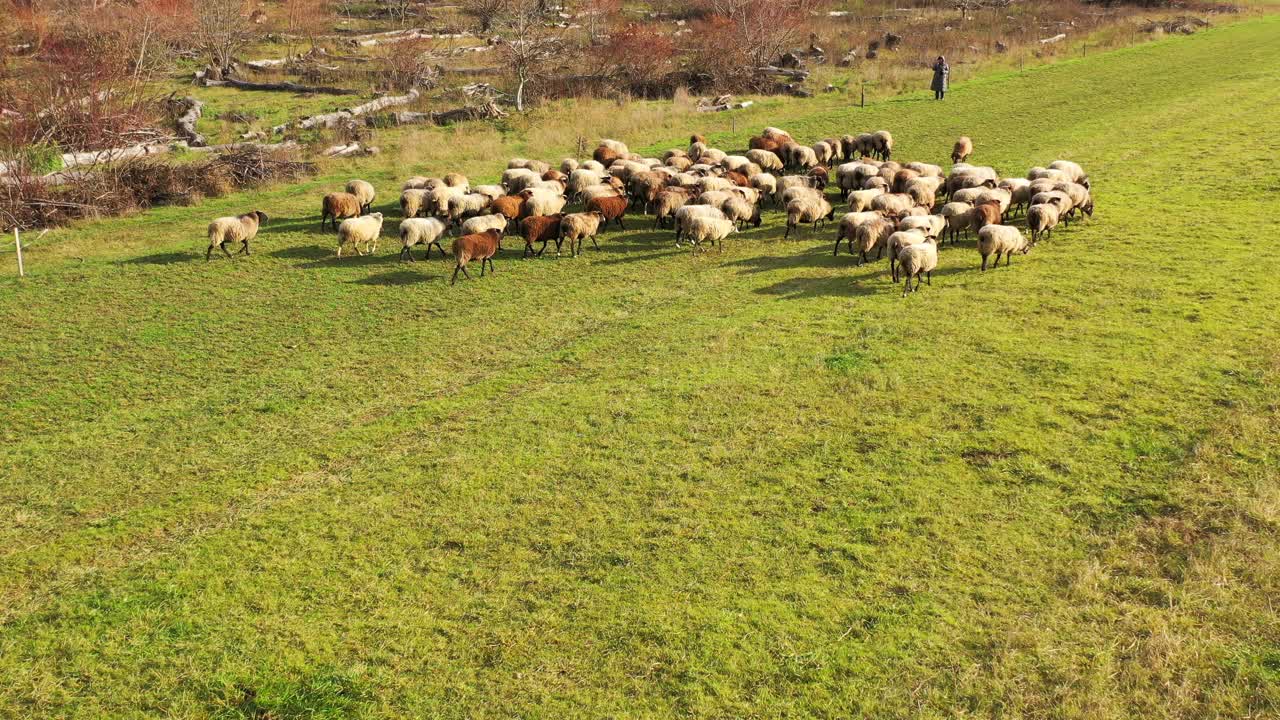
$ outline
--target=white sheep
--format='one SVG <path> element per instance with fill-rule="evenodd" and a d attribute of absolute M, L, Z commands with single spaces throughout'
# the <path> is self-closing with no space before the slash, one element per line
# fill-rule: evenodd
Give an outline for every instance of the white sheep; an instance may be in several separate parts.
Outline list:
<path fill-rule="evenodd" d="M 348 182 L 346 186 L 346 192 L 356 196 L 360 203 L 362 213 L 367 213 L 376 195 L 374 187 L 369 183 L 363 180 L 353 179 Z"/>
<path fill-rule="evenodd" d="M 399 234 L 402 244 L 400 259 L 414 261 L 410 248 L 418 244 L 424 245 L 426 249 L 426 259 L 430 258 L 430 248 L 433 244 L 440 249 L 443 258 L 445 251 L 438 241 L 446 232 L 448 224 L 445 220 L 434 218 L 407 218 L 399 224 Z"/>
<path fill-rule="evenodd" d="M 240 242 L 242 247 L 238 252 L 246 255 L 250 255 L 250 243 L 256 236 L 261 224 L 269 219 L 267 214 L 260 211 L 254 211 L 240 216 L 229 216 L 217 218 L 210 222 L 207 229 L 208 245 L 206 255 L 206 261 L 210 259 L 212 251 L 216 247 L 220 248 L 227 257 L 232 257 L 225 246 L 229 242 Z"/>
<path fill-rule="evenodd" d="M 559 195 L 547 190 L 529 189 L 522 192 L 521 195 L 524 199 L 522 210 L 523 217 L 556 215 L 562 211 L 567 201 L 563 195 Z"/>
<path fill-rule="evenodd" d="M 982 257 L 982 270 L 986 271 L 989 256 L 993 254 L 997 257 L 994 265 L 998 268 L 1001 255 L 1005 255 L 1006 267 L 1010 263 L 1012 254 L 1016 252 L 1026 255 L 1030 250 L 1031 244 L 1028 240 L 1017 228 L 1011 226 L 991 224 L 985 226 L 979 230 L 977 247 Z"/>
<path fill-rule="evenodd" d="M 847 239 L 849 252 L 853 253 L 853 241 L 858 227 L 877 218 L 881 217 L 879 213 L 854 211 L 844 214 L 838 224 L 833 255 L 837 255 L 840 242 Z"/>
<path fill-rule="evenodd" d="M 722 211 L 717 208 L 706 205 L 686 205 L 677 209 L 675 213 L 676 245 L 679 246 L 685 234 L 688 223 L 695 218 L 702 217 L 719 218 L 727 221 L 727 218 Z"/>
<path fill-rule="evenodd" d="M 460 227 L 459 235 L 466 235 L 483 233 L 488 230 L 496 230 L 504 234 L 508 225 L 508 219 L 503 214 L 490 214 L 488 215 L 482 215 L 470 218 L 463 222 Z"/>
<path fill-rule="evenodd" d="M 603 175 L 607 170 L 603 164 L 595 160 L 585 160 L 580 163 L 579 168 L 589 170 Z"/>
<path fill-rule="evenodd" d="M 1081 184 L 1087 188 L 1090 188 L 1089 178 L 1081 166 L 1075 162 L 1063 160 L 1057 160 L 1049 165 L 1049 169 L 1059 170 L 1067 175 L 1070 181 Z"/>
<path fill-rule="evenodd" d="M 1060 212 L 1057 205 L 1050 203 L 1032 205 L 1029 209 L 1027 215 L 1027 225 L 1033 243 L 1038 242 L 1043 235 L 1045 239 L 1050 239 L 1052 231 L 1058 224 L 1060 220 Z"/>
<path fill-rule="evenodd" d="M 736 224 L 727 218 L 703 217 L 693 217 L 689 221 L 685 230 L 685 237 L 691 241 L 693 245 L 699 246 L 704 242 L 718 246 L 719 251 L 723 252 L 723 241 L 731 234 L 738 232 Z"/>
<path fill-rule="evenodd" d="M 343 220 L 338 229 L 338 240 L 337 257 L 341 257 L 343 245 L 350 243 L 359 255 L 364 255 L 359 246 L 362 241 L 365 245 L 368 253 L 376 251 L 383 221 L 383 216 L 381 212 Z"/>
<path fill-rule="evenodd" d="M 802 223 L 812 223 L 814 232 L 817 232 L 819 224 L 834 217 L 834 209 L 825 198 L 820 195 L 816 198 L 812 197 L 801 197 L 788 202 L 786 206 L 787 214 L 786 230 L 784 234 L 784 240 L 789 238 L 790 231 Z"/>
<path fill-rule="evenodd" d="M 774 175 L 767 173 L 761 173 L 750 178 L 751 186 L 755 189 L 764 197 L 773 198 L 777 190 L 777 179 Z"/>
<path fill-rule="evenodd" d="M 757 205 L 737 193 L 731 193 L 729 198 L 720 205 L 720 209 L 730 221 L 737 223 L 740 228 L 748 223 L 752 223 L 754 227 L 759 227 L 761 223 L 761 217 Z"/>
<path fill-rule="evenodd" d="M 902 218 L 898 223 L 898 230 L 903 231 L 917 229 L 924 231 L 926 235 L 931 235 L 935 237 L 940 237 L 948 225 L 946 219 L 942 214 L 915 215 Z"/>
<path fill-rule="evenodd" d="M 924 242 L 909 245 L 900 250 L 897 259 L 897 263 L 900 268 L 905 281 L 903 293 L 903 298 L 910 292 L 918 291 L 920 275 L 925 276 L 927 284 L 931 285 L 931 272 L 937 267 L 938 257 L 936 239 L 927 236 Z M 917 279 L 915 288 L 910 287 L 913 278 Z"/>
<path fill-rule="evenodd" d="M 879 196 L 885 194 L 884 189 L 873 189 L 869 190 L 856 190 L 848 193 L 848 197 L 849 201 L 848 205 L 851 212 L 861 212 L 871 209 L 871 204 L 874 199 Z"/>
<path fill-rule="evenodd" d="M 428 190 L 424 189 L 411 188 L 402 191 L 400 202 L 403 217 L 408 218 L 417 217 L 427 205 L 428 199 Z"/>
<path fill-rule="evenodd" d="M 479 214 L 489 207 L 492 201 L 488 196 L 476 193 L 457 195 L 449 198 L 447 208 L 447 215 L 450 220 L 456 222 L 464 218 L 474 216 Z"/>
<path fill-rule="evenodd" d="M 779 172 L 783 170 L 783 163 L 776 153 L 771 151 L 757 148 L 749 150 L 745 156 L 751 161 L 767 172 Z"/>
<path fill-rule="evenodd" d="M 505 188 L 500 185 L 479 185 L 472 188 L 472 192 L 478 194 L 488 197 L 491 201 L 506 194 Z"/>
<path fill-rule="evenodd" d="M 580 167 L 580 161 L 571 157 L 565 157 L 560 164 L 560 171 L 565 174 L 569 174 Z"/>
<path fill-rule="evenodd" d="M 973 221 L 973 205 L 964 202 L 952 201 L 943 206 L 940 213 L 945 220 L 947 234 L 954 246 L 957 235 L 963 233 L 967 233 Z"/>

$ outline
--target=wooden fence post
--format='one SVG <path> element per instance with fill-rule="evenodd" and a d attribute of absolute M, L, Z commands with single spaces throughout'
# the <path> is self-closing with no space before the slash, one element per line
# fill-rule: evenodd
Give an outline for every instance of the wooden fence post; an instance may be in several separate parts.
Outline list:
<path fill-rule="evenodd" d="M 25 275 L 24 263 L 20 236 L 18 228 L 15 225 L 14 230 L 14 234 L 17 258 L 19 277 L 24 277 Z"/>

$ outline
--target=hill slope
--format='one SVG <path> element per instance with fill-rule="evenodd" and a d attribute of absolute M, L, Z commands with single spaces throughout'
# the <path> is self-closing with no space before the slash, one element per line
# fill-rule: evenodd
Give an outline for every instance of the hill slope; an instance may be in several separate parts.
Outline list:
<path fill-rule="evenodd" d="M 1264 715 L 1280 707 L 1280 622 L 1267 599 L 1280 591 L 1276 416 L 1279 204 L 1276 17 L 961 85 L 944 104 L 913 96 L 860 110 L 826 101 L 766 104 L 739 122 L 784 125 L 800 138 L 891 127 L 903 158 L 940 161 L 961 131 L 976 138 L 979 161 L 1013 172 L 1063 156 L 1083 162 L 1097 182 L 1098 215 L 998 270 L 979 274 L 972 245 L 944 251 L 933 285 L 902 301 L 880 264 L 861 268 L 830 253 L 830 232 L 782 243 L 778 218 L 731 240 L 723 256 L 672 250 L 668 232 L 612 233 L 579 260 L 498 258 L 496 275 L 447 288 L 444 262 L 397 265 L 393 250 L 339 261 L 315 226 L 315 198 L 344 177 L 83 227 L 49 252 L 37 278 L 1 281 L 0 468 L 0 594 L 0 715 L 270 717 L 929 716 L 1178 717 Z M 254 258 L 205 264 L 195 249 L 211 214 L 254 205 L 274 214 Z M 508 152 L 557 157 L 566 150 L 499 136 L 491 153 L 430 167 L 364 165 L 390 206 L 396 177 L 455 168 L 494 175 Z M 624 139 L 658 148 L 683 143 L 675 133 Z M 425 131 L 404 140 L 430 144 L 457 136 Z M 740 147 L 746 134 L 719 133 L 718 145 Z"/>

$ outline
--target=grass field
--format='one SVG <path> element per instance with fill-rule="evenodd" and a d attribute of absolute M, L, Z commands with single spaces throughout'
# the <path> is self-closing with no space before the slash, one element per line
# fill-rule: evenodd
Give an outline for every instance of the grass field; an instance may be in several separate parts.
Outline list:
<path fill-rule="evenodd" d="M 494 177 L 510 154 L 560 158 L 573 143 L 573 111 L 543 112 L 534 126 L 414 132 L 380 158 L 336 168 L 316 181 L 57 232 L 34 245 L 25 282 L 13 278 L 11 254 L 0 269 L 0 713 L 1 717 L 364 718 L 405 717 L 1260 718 L 1280 715 L 1280 392 L 1280 201 L 1280 17 L 1272 16 L 1146 45 L 960 84 L 944 104 L 919 93 L 857 110 L 830 98 L 762 103 L 733 122 L 640 105 L 632 147 L 682 145 L 698 120 L 722 147 L 741 147 L 752 128 L 781 124 L 803 140 L 887 126 L 903 159 L 943 161 L 956 134 L 975 137 L 978 160 L 1014 174 L 1063 156 L 1083 162 L 1093 176 L 1099 213 L 997 271 L 980 272 L 972 243 L 944 251 L 932 285 L 904 301 L 881 265 L 831 257 L 830 232 L 783 242 L 777 213 L 716 252 L 693 256 L 639 219 L 582 257 L 520 261 L 510 242 L 493 276 L 449 287 L 443 260 L 400 265 L 390 236 L 374 257 L 334 259 L 332 234 L 317 231 L 318 196 L 353 175 L 377 180 L 388 213 L 401 177 L 463 169 L 475 180 Z M 257 207 L 273 214 L 252 258 L 203 262 L 203 228 L 212 215 Z"/>

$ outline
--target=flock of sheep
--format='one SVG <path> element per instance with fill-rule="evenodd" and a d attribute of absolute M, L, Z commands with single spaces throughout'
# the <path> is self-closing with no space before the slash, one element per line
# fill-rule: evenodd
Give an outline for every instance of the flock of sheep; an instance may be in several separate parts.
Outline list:
<path fill-rule="evenodd" d="M 439 178 L 414 177 L 405 182 L 401 193 L 400 258 L 412 262 L 414 245 L 446 251 L 439 241 L 452 231 L 453 284 L 475 259 L 491 270 L 503 237 L 517 231 L 524 241 L 524 256 L 541 255 L 552 240 L 559 255 L 566 240 L 574 257 L 612 222 L 621 228 L 627 211 L 653 215 L 654 227 L 673 226 L 676 244 L 723 246 L 724 240 L 747 224 L 760 227 L 762 206 L 770 205 L 786 213 L 785 239 L 804 223 L 817 228 L 835 218 L 836 208 L 827 192 L 832 183 L 849 210 L 838 221 L 833 255 L 843 242 L 860 263 L 888 254 L 892 280 L 904 279 L 903 295 L 918 289 L 937 266 L 939 245 L 974 232 L 984 271 L 991 257 L 1008 265 L 1013 254 L 1025 254 L 1039 240 L 1080 214 L 1093 216 L 1090 178 L 1077 163 L 1061 160 L 1030 170 L 1025 177 L 1002 178 L 993 168 L 967 164 L 974 145 L 966 136 L 955 142 L 950 173 L 931 163 L 893 161 L 893 137 L 887 130 L 824 140 L 809 146 L 796 143 L 788 132 L 770 127 L 752 139 L 743 155 L 710 147 L 702 136 L 693 135 L 689 149 L 670 149 L 659 159 L 635 155 L 621 142 L 603 139 L 590 160 L 565 159 L 557 169 L 540 160 L 511 159 L 498 184 L 471 186 L 467 178 L 454 172 Z M 330 193 L 323 198 L 321 230 L 328 221 L 338 233 L 338 258 L 348 245 L 359 255 L 376 252 L 384 214 L 369 212 L 376 195 L 370 183 L 353 179 L 343 192 Z M 267 214 L 259 211 L 215 220 L 209 225 L 207 259 L 217 247 L 230 258 L 227 243 L 240 243 L 244 255 Z M 1007 222 L 1020 213 L 1025 214 L 1027 234 Z M 581 212 L 564 212 L 570 203 L 581 204 Z"/>

